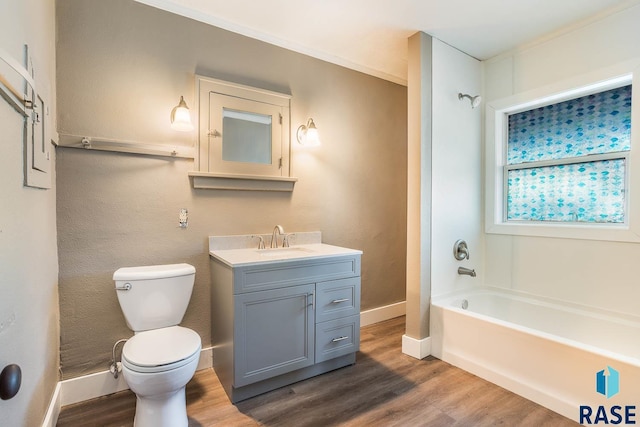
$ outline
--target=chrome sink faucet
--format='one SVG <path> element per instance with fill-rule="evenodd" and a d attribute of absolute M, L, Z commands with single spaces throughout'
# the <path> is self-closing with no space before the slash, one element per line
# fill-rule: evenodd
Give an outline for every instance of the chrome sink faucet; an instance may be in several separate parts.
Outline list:
<path fill-rule="evenodd" d="M 270 248 L 277 248 L 278 246 L 277 237 L 276 233 L 280 234 L 278 235 L 282 235 L 284 234 L 284 230 L 282 226 L 277 224 L 274 228 L 272 235 Z"/>

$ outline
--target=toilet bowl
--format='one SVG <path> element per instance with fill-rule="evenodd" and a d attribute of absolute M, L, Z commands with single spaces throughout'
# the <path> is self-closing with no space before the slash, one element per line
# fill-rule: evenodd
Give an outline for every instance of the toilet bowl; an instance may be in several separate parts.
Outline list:
<path fill-rule="evenodd" d="M 176 326 L 138 333 L 126 342 L 122 354 L 123 375 L 130 388 L 137 396 L 135 421 L 135 427 L 188 426 L 185 396 L 185 386 L 193 376 L 198 364 L 201 347 L 200 336 L 192 330 Z"/>
<path fill-rule="evenodd" d="M 193 330 L 179 326 L 191 296 L 195 273 L 195 268 L 187 264 L 122 268 L 113 273 L 118 297 L 127 325 L 136 333 L 124 345 L 121 358 L 124 378 L 130 388 L 136 395 L 135 427 L 188 427 L 186 407 L 185 387 L 194 374 L 198 364 L 201 348 L 201 337 Z"/>

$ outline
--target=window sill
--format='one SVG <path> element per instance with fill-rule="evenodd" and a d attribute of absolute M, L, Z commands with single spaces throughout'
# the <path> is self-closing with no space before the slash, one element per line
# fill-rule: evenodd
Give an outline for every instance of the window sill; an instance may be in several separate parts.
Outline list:
<path fill-rule="evenodd" d="M 239 190 L 244 191 L 269 191 L 292 192 L 297 178 L 293 177 L 278 177 L 224 174 L 220 174 L 205 172 L 188 172 L 193 189 Z"/>
<path fill-rule="evenodd" d="M 590 240 L 630 242 L 640 242 L 640 236 L 632 228 L 627 225 L 619 224 L 556 224 L 516 222 L 512 223 L 489 223 L 485 228 L 485 232 L 489 234 L 500 234 L 518 236 L 545 237 Z"/>

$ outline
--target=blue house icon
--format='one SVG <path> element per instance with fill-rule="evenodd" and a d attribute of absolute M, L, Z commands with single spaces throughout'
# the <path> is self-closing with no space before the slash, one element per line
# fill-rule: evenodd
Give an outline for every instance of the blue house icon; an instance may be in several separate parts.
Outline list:
<path fill-rule="evenodd" d="M 615 395 L 619 392 L 619 372 L 608 365 L 607 368 L 608 369 L 597 372 L 596 377 L 596 391 L 600 394 L 604 395 L 609 398 Z"/>

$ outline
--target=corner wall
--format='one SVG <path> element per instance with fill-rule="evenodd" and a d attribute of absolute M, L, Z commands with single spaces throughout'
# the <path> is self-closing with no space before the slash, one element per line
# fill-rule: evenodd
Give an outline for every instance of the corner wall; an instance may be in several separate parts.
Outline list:
<path fill-rule="evenodd" d="M 41 426 L 58 382 L 59 345 L 58 285 L 58 263 L 56 239 L 55 174 L 52 178 L 53 188 L 46 190 L 24 187 L 24 173 L 23 118 L 4 99 L 0 98 L 0 146 L 2 150 L 0 157 L 0 371 L 8 364 L 17 364 L 21 367 L 22 379 L 20 390 L 14 398 L 0 401 L 0 424 L 8 426 Z M 51 82 L 50 107 L 55 118 L 55 54 L 54 49 L 55 31 L 54 0 L 24 0 L 3 2 L 0 17 L 0 47 L 23 64 L 23 45 L 28 44 L 36 73 L 36 82 Z M 52 146 L 52 170 L 55 169 L 55 152 Z"/>
<path fill-rule="evenodd" d="M 472 109 L 467 99 L 458 100 L 458 92 L 479 96 L 481 89 L 481 65 L 479 61 L 424 33 L 417 33 L 409 39 L 408 175 L 407 242 L 407 311 L 406 332 L 403 338 L 403 353 L 421 359 L 430 353 L 430 301 L 433 296 L 482 283 L 483 267 L 481 160 L 481 109 Z M 459 239 L 466 239 L 471 255 L 470 260 L 458 261 L 453 257 L 453 244 Z M 459 266 L 476 269 L 477 277 L 461 276 L 456 272 Z"/>
<path fill-rule="evenodd" d="M 423 340 L 429 336 L 429 309 L 431 294 L 431 204 L 432 180 L 431 176 L 432 162 L 432 68 L 433 57 L 432 48 L 434 39 L 425 33 L 419 32 L 409 38 L 408 43 L 409 64 L 408 69 L 408 103 L 407 210 L 407 226 L 406 303 L 406 332 L 403 338 L 403 352 L 418 358 L 424 357 L 423 352 L 420 348 L 425 346 Z"/>
<path fill-rule="evenodd" d="M 640 293 L 635 272 L 632 267 L 640 257 L 640 244 L 616 242 L 485 234 L 486 268 L 485 282 L 489 285 L 503 287 L 591 306 L 638 315 L 638 303 Z M 640 20 L 640 4 L 529 48 L 500 56 L 485 62 L 485 96 L 489 101 L 538 88 L 627 61 L 640 64 L 637 24 Z M 638 130 L 634 129 L 633 137 L 638 138 Z"/>

